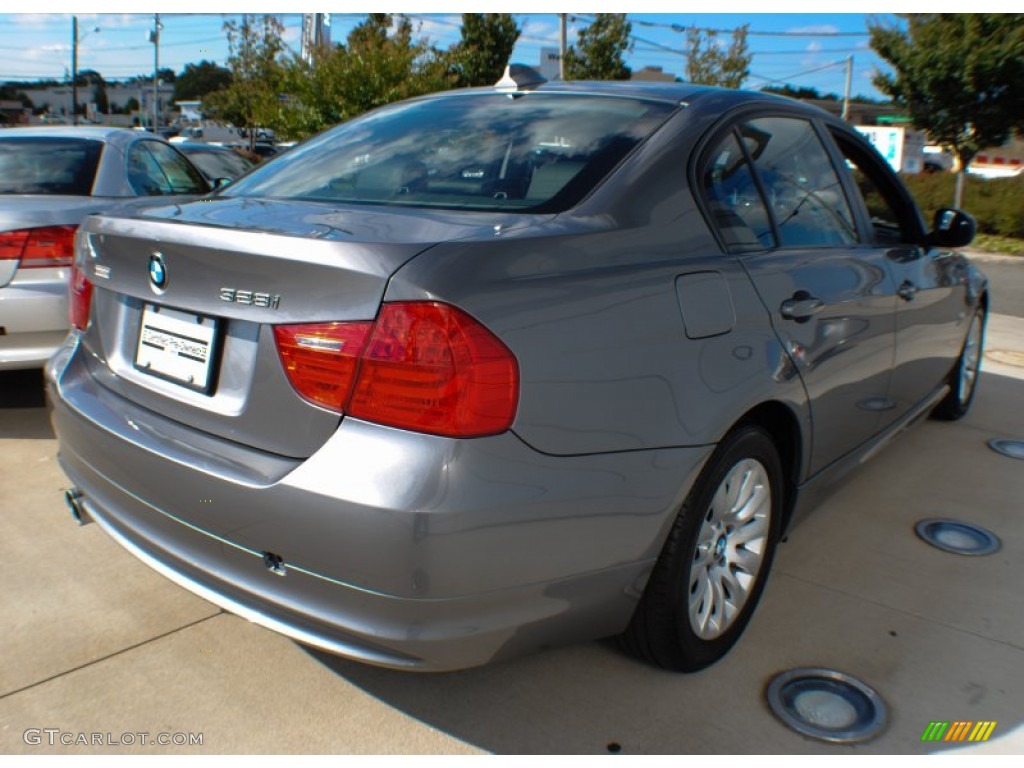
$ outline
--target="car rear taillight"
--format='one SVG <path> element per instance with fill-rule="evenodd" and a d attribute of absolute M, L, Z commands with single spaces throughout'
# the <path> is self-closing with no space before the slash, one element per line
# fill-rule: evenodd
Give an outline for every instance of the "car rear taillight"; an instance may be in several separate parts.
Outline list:
<path fill-rule="evenodd" d="M 474 437 L 502 433 L 511 426 L 517 408 L 519 383 L 517 360 L 509 349 L 483 325 L 456 307 L 436 302 L 386 302 L 374 323 L 337 323 L 301 326 L 279 326 L 275 328 L 278 349 L 292 385 L 303 397 L 335 410 L 364 420 L 404 429 L 452 437 Z M 301 345 L 296 339 L 303 333 L 311 340 Z M 339 348 L 336 343 L 347 332 Z"/>
<path fill-rule="evenodd" d="M 20 260 L 20 268 L 64 267 L 72 265 L 74 251 L 74 240 L 77 226 L 52 226 L 0 232 L 0 260 Z"/>
<path fill-rule="evenodd" d="M 69 285 L 69 318 L 71 326 L 76 329 L 83 330 L 88 326 L 93 285 L 75 263 L 72 267 Z"/>
<path fill-rule="evenodd" d="M 87 279 L 85 269 L 88 261 L 87 256 L 91 248 L 88 242 L 88 238 L 82 233 L 81 242 L 73 241 L 72 246 L 72 251 L 79 247 L 72 264 L 70 277 L 68 285 L 69 293 L 69 318 L 72 328 L 85 331 L 89 321 L 93 284 Z"/>
<path fill-rule="evenodd" d="M 275 326 L 274 331 L 277 348 L 291 385 L 303 397 L 317 404 L 340 412 L 352 389 L 360 355 L 372 328 L 372 322 L 334 323 Z"/>

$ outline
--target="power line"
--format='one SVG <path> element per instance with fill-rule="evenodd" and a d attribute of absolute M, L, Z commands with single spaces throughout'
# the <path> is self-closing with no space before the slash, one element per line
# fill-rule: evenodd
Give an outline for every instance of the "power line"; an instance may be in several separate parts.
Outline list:
<path fill-rule="evenodd" d="M 832 62 L 809 70 L 800 72 L 780 78 L 769 78 L 751 73 L 749 76 L 760 80 L 764 80 L 769 83 L 784 83 L 790 80 L 837 66 L 845 66 L 847 62 L 844 60 Z"/>

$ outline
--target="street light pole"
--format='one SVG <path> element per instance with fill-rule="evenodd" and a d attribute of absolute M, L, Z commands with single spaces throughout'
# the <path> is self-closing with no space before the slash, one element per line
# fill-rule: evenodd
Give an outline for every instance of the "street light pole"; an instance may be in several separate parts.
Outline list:
<path fill-rule="evenodd" d="M 78 110 L 77 89 L 77 62 L 78 40 L 78 23 L 77 16 L 72 16 L 72 70 L 71 74 L 72 86 L 72 124 L 78 126 Z"/>
<path fill-rule="evenodd" d="M 560 39 L 559 62 L 559 76 L 561 80 L 565 80 L 566 76 L 565 59 L 567 51 L 567 14 L 560 12 Z"/>
<path fill-rule="evenodd" d="M 151 34 L 151 40 L 154 45 L 154 64 L 153 87 L 153 132 L 157 133 L 159 107 L 158 102 L 159 53 L 159 41 L 160 31 L 162 27 L 159 17 L 159 13 L 154 13 L 154 30 Z"/>
<path fill-rule="evenodd" d="M 853 56 L 851 55 L 847 58 L 846 65 L 846 75 L 844 95 L 842 115 L 842 120 L 849 121 L 851 92 L 853 63 Z"/>

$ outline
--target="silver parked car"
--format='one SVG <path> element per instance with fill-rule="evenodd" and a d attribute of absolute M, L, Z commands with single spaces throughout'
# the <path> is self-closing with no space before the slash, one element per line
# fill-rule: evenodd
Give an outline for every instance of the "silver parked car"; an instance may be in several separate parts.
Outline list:
<path fill-rule="evenodd" d="M 436 94 L 383 108 L 311 139 L 205 201 L 87 219 L 77 237 L 75 331 L 47 367 L 60 460 L 73 486 L 66 496 L 76 518 L 95 521 L 144 562 L 216 604 L 296 639 L 352 658 L 395 668 L 441 670 L 479 665 L 536 648 L 616 634 L 639 656 L 670 669 L 700 669 L 728 652 L 752 616 L 781 534 L 834 481 L 922 415 L 963 416 L 975 392 L 988 297 L 986 280 L 955 250 L 973 237 L 973 219 L 957 210 L 940 211 L 930 232 L 900 180 L 856 131 L 822 111 L 770 95 L 675 84 L 551 83 L 512 76 L 497 87 Z"/>
<path fill-rule="evenodd" d="M 82 219 L 91 214 L 110 210 L 130 198 L 146 195 L 203 194 L 210 189 L 203 176 L 178 152 L 154 135 L 121 129 L 86 127 L 11 128 L 0 131 L 0 369 L 40 368 L 68 334 L 68 278 L 72 261 L 75 230 Z"/>
<path fill-rule="evenodd" d="M 171 142 L 178 150 L 185 154 L 188 158 L 203 174 L 212 184 L 221 185 L 245 173 L 253 168 L 255 164 L 234 149 L 226 146 L 207 144 L 199 142 Z"/>

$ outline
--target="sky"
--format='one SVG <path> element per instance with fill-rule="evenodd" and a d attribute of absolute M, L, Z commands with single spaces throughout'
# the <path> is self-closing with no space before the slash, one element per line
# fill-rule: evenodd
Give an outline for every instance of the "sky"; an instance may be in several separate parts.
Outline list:
<path fill-rule="evenodd" d="M 242 12 L 277 13 L 285 3 L 227 0 L 212 5 L 222 12 L 204 14 L 211 6 L 188 0 L 171 3 L 87 2 L 68 3 L 57 0 L 37 0 L 32 14 L 0 14 L 0 80 L 64 79 L 71 66 L 72 12 L 79 17 L 78 69 L 96 69 L 107 81 L 153 73 L 154 47 L 149 40 L 156 11 L 161 13 L 160 66 L 180 72 L 186 64 L 206 59 L 224 65 L 229 54 L 223 23 Z M 729 0 L 707 3 L 727 13 L 658 13 L 665 3 L 630 2 L 642 12 L 630 13 L 634 47 L 626 62 L 635 70 L 654 65 L 675 76 L 685 76 L 684 34 L 673 27 L 695 26 L 725 30 L 749 23 L 748 49 L 754 54 L 747 89 L 781 82 L 841 94 L 845 87 L 847 57 L 853 56 L 852 93 L 881 98 L 871 82 L 873 72 L 886 66 L 868 47 L 867 22 L 872 19 L 891 24 L 895 18 L 878 10 L 892 5 L 874 2 L 855 4 L 865 12 L 847 12 L 855 6 L 847 0 L 837 0 L 829 6 L 844 13 L 757 13 L 746 9 L 765 6 Z M 442 48 L 458 40 L 461 11 L 509 11 L 512 7 L 522 32 L 512 60 L 536 66 L 542 46 L 558 46 L 558 14 L 538 10 L 546 5 L 535 1 L 495 4 L 482 0 L 460 9 L 458 2 L 406 2 L 388 10 L 407 13 L 420 35 Z M 341 41 L 366 14 L 348 11 L 331 14 L 332 40 Z M 278 13 L 285 27 L 284 41 L 297 53 L 300 47 L 301 13 Z M 572 45 L 576 32 L 593 14 L 571 4 L 568 40 Z M 589 11 L 621 12 L 626 3 L 590 3 Z M 329 5 L 306 10 L 332 11 Z M 729 33 L 718 36 L 728 43 Z M 789 8 L 785 2 L 771 7 Z"/>

